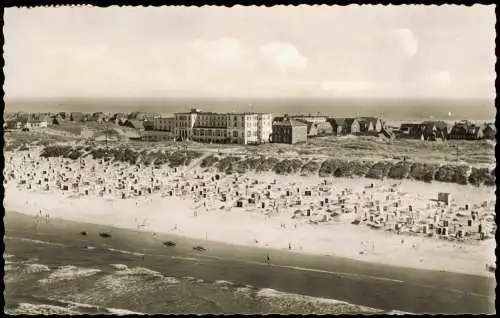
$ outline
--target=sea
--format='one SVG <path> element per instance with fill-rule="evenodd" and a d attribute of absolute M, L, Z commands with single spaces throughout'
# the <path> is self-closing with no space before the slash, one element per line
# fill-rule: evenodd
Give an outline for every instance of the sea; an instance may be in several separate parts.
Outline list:
<path fill-rule="evenodd" d="M 5 99 L 6 111 L 13 112 L 23 111 L 34 112 L 70 112 L 74 111 L 93 112 L 132 112 L 137 111 L 170 115 L 176 112 L 188 111 L 192 108 L 198 108 L 206 111 L 223 112 L 269 112 L 276 114 L 302 115 L 306 114 L 339 117 L 377 116 L 387 121 L 395 121 L 410 120 L 414 121 L 427 120 L 439 120 L 454 121 L 463 119 L 494 122 L 496 114 L 494 99 L 337 99 L 315 98 L 247 98 L 243 99 L 213 98 L 110 98 L 61 98 L 9 98 Z"/>
<path fill-rule="evenodd" d="M 153 314 L 157 313 L 190 314 L 361 314 L 382 313 L 386 314 L 421 313 L 495 313 L 495 278 L 391 267 L 354 261 L 330 256 L 310 256 L 284 251 L 234 246 L 162 234 L 53 219 L 41 219 L 9 211 L 4 220 L 6 229 L 4 258 L 5 312 L 9 314 L 119 314 Z M 165 246 L 165 239 L 174 242 L 176 246 Z M 203 246 L 204 250 L 194 250 L 193 246 Z M 264 261 L 266 255 L 270 255 L 270 263 Z M 109 233 L 109 237 L 100 237 L 103 232 Z"/>

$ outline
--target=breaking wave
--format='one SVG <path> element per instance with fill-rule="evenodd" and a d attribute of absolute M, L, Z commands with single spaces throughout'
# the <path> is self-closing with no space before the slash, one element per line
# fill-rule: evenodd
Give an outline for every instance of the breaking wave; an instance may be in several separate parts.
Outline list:
<path fill-rule="evenodd" d="M 86 277 L 92 276 L 102 271 L 101 270 L 92 268 L 84 268 L 78 267 L 71 265 L 65 265 L 67 266 L 62 266 L 58 268 L 55 272 L 51 273 L 48 278 L 39 280 L 41 284 L 51 283 L 63 280 L 73 280 L 81 278 Z"/>
<path fill-rule="evenodd" d="M 4 266 L 5 275 L 4 278 L 5 283 L 13 283 L 25 281 L 31 279 L 36 274 L 46 272 L 50 272 L 50 268 L 46 265 L 33 263 L 27 263 L 27 261 L 20 261 L 18 262 L 13 262 Z"/>
<path fill-rule="evenodd" d="M 18 304 L 16 308 L 12 309 L 6 309 L 6 314 L 17 315 L 70 315 L 93 314 L 131 315 L 130 314 L 144 315 L 144 313 L 123 309 L 102 307 L 88 304 L 61 300 L 51 300 L 56 304 L 34 304 L 23 302 Z"/>
<path fill-rule="evenodd" d="M 256 297 L 260 303 L 262 302 L 271 306 L 270 312 L 279 313 L 277 312 L 298 313 L 324 314 L 331 313 L 340 314 L 369 313 L 382 312 L 379 310 L 364 306 L 351 304 L 347 302 L 331 299 L 283 292 L 268 288 L 257 290 Z M 243 291 L 248 292 L 248 286 Z"/>
<path fill-rule="evenodd" d="M 50 242 L 39 240 L 24 238 L 16 237 L 4 236 L 4 238 L 8 239 L 17 240 L 21 241 L 34 243 L 39 244 L 49 245 L 56 246 L 64 246 L 64 244 L 52 242 Z"/>
<path fill-rule="evenodd" d="M 125 250 L 116 249 L 112 248 L 108 248 L 109 251 L 114 252 L 130 255 L 139 256 L 144 256 L 145 254 L 143 253 L 133 252 Z"/>
<path fill-rule="evenodd" d="M 8 310 L 7 308 L 6 313 L 12 315 L 77 315 L 81 313 L 61 306 L 50 305 L 44 304 L 40 304 L 20 303 L 17 308 Z"/>

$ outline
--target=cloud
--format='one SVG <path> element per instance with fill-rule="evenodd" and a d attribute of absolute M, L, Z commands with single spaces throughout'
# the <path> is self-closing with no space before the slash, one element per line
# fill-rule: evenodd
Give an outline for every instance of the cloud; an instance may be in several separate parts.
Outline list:
<path fill-rule="evenodd" d="M 361 91 L 367 90 L 372 88 L 373 84 L 371 81 L 352 81 L 332 80 L 322 81 L 321 85 L 322 89 L 328 91 L 350 92 Z"/>
<path fill-rule="evenodd" d="M 291 44 L 278 42 L 271 42 L 260 47 L 260 53 L 263 58 L 268 61 L 277 69 L 284 72 L 288 71 L 290 69 L 300 70 L 306 68 L 308 62 L 307 58 L 300 54 L 297 48 Z"/>
<path fill-rule="evenodd" d="M 239 7 L 229 8 L 213 7 L 117 8 L 36 8 L 32 9 L 8 8 L 5 13 L 4 71 L 6 96 L 38 96 L 42 95 L 101 96 L 157 95 L 202 96 L 208 95 L 265 97 L 282 96 L 337 96 L 359 98 L 438 96 L 442 97 L 495 96 L 494 6 L 454 7 L 400 7 L 321 6 L 289 7 Z"/>
<path fill-rule="evenodd" d="M 237 64 L 243 61 L 244 54 L 244 50 L 239 40 L 234 38 L 221 38 L 211 41 L 199 39 L 195 40 L 191 44 L 192 49 L 198 54 L 207 62 L 211 63 L 224 64 L 230 63 L 231 64 Z"/>
<path fill-rule="evenodd" d="M 108 52 L 108 47 L 102 44 L 87 45 L 75 44 L 62 44 L 49 47 L 45 50 L 45 54 L 50 58 L 61 59 L 68 59 L 78 63 L 86 63 L 98 60 L 103 58 Z"/>
<path fill-rule="evenodd" d="M 414 34 L 410 29 L 403 28 L 401 29 L 397 29 L 392 31 L 392 34 L 398 39 L 402 52 L 408 57 L 413 57 L 416 53 L 418 49 L 418 41 Z"/>
<path fill-rule="evenodd" d="M 451 78 L 451 75 L 449 71 L 435 71 L 437 72 L 432 72 L 427 75 L 427 79 L 428 83 L 437 85 L 441 85 L 449 83 Z"/>

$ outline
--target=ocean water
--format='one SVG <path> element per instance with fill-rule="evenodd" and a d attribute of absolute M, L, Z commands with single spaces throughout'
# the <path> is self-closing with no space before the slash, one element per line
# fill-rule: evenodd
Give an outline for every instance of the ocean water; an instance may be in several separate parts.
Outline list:
<path fill-rule="evenodd" d="M 266 264 L 258 258 L 266 251 L 241 247 L 227 248 L 218 243 L 195 241 L 189 239 L 155 236 L 148 233 L 52 219 L 45 224 L 34 223 L 34 218 L 8 212 L 5 219 L 6 230 L 4 259 L 5 311 L 10 314 L 142 314 L 163 313 L 186 314 L 263 314 L 268 313 L 289 314 L 392 313 L 494 313 L 494 279 L 447 273 L 438 273 L 373 265 L 327 257 L 288 256 L 286 251 L 272 251 L 272 264 Z M 167 238 L 176 240 L 177 246 L 172 249 L 161 244 Z M 112 238 L 104 239 L 97 234 L 103 231 L 112 231 Z M 204 252 L 193 251 L 192 247 L 201 244 L 208 249 Z M 79 235 L 82 230 L 88 231 L 86 236 Z"/>
<path fill-rule="evenodd" d="M 496 114 L 494 100 L 485 100 L 477 99 L 471 100 L 459 99 L 453 100 L 425 99 L 361 99 L 357 100 L 349 99 L 287 99 L 283 98 L 269 99 L 180 98 L 86 98 L 46 98 L 44 99 L 13 99 L 5 101 L 6 111 L 56 112 L 60 111 L 113 112 L 130 112 L 137 111 L 159 113 L 170 115 L 176 112 L 187 111 L 192 108 L 200 108 L 207 111 L 232 112 L 252 111 L 259 112 L 271 112 L 275 114 L 318 114 L 337 117 L 370 116 L 377 116 L 387 120 L 427 120 L 431 119 L 440 120 L 457 120 L 464 119 L 484 121 L 494 121 Z"/>
<path fill-rule="evenodd" d="M 209 281 L 191 276 L 175 277 L 145 267 L 115 263 L 97 263 L 92 266 L 45 264 L 36 257 L 26 259 L 7 253 L 5 266 L 6 302 L 6 312 L 10 314 L 130 314 L 172 313 L 181 314 L 188 313 L 199 314 L 240 313 L 244 314 L 259 313 L 290 313 L 307 314 L 372 313 L 376 310 L 330 299 L 301 295 L 222 280 Z"/>

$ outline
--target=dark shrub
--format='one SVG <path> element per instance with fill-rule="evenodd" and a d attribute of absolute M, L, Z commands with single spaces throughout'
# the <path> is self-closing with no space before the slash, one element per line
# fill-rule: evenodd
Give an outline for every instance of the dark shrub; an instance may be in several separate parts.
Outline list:
<path fill-rule="evenodd" d="M 317 162 L 313 161 L 309 161 L 302 166 L 301 171 L 301 175 L 305 175 L 316 174 L 320 168 L 320 164 Z"/>
<path fill-rule="evenodd" d="M 205 168 L 213 166 L 218 160 L 218 158 L 213 155 L 209 155 L 202 160 L 200 164 L 200 167 Z"/>
<path fill-rule="evenodd" d="M 239 159 L 238 157 L 228 156 L 230 157 L 227 157 L 220 159 L 216 166 L 218 170 L 222 172 L 225 171 L 227 172 L 228 168 L 234 169 L 233 168 L 233 164 L 240 160 Z M 233 172 L 232 169 L 231 172 Z"/>
<path fill-rule="evenodd" d="M 288 160 L 290 159 L 285 159 L 275 165 L 273 169 L 275 173 L 280 174 L 288 174 L 297 172 L 302 166 L 302 162 L 300 160 L 296 159 Z"/>
<path fill-rule="evenodd" d="M 396 163 L 390 168 L 388 175 L 389 178 L 396 179 L 404 179 L 408 178 L 411 168 L 412 164 L 408 162 L 401 161 Z"/>
<path fill-rule="evenodd" d="M 488 186 L 495 186 L 496 184 L 496 180 L 495 169 L 497 168 L 493 168 L 489 176 L 490 177 L 485 180 L 484 184 Z"/>
<path fill-rule="evenodd" d="M 319 170 L 319 176 L 322 177 L 327 177 L 332 176 L 336 169 L 337 169 L 336 165 L 336 161 L 332 159 L 326 159 L 322 164 Z"/>
<path fill-rule="evenodd" d="M 178 151 L 174 151 L 168 155 L 169 166 L 172 167 L 177 167 L 185 165 L 187 161 L 187 157 L 184 152 Z"/>
<path fill-rule="evenodd" d="M 363 177 L 368 173 L 371 168 L 371 163 L 368 161 L 350 161 L 349 164 L 351 170 L 351 174 L 352 176 Z"/>
<path fill-rule="evenodd" d="M 467 184 L 468 176 L 469 166 L 462 165 L 458 166 L 454 165 L 442 165 L 437 171 L 435 175 L 435 181 L 454 183 L 463 184 Z"/>
<path fill-rule="evenodd" d="M 414 163 L 411 168 L 410 175 L 410 177 L 416 180 L 422 181 L 429 182 L 433 181 L 434 179 L 435 174 L 439 167 L 437 164 L 428 164 Z"/>
<path fill-rule="evenodd" d="M 244 160 L 245 164 L 247 165 L 248 169 L 255 170 L 260 164 L 262 159 L 260 158 L 248 158 Z"/>
<path fill-rule="evenodd" d="M 370 169 L 366 175 L 367 178 L 377 179 L 381 179 L 385 178 L 388 174 L 390 169 L 391 169 L 392 165 L 390 162 L 376 162 Z"/>
<path fill-rule="evenodd" d="M 471 172 L 468 180 L 470 184 L 477 186 L 484 184 L 486 180 L 491 178 L 491 176 L 490 172 L 488 168 L 478 168 L 472 167 Z"/>
<path fill-rule="evenodd" d="M 50 146 L 45 146 L 42 150 L 40 156 L 45 158 L 52 157 L 62 157 L 68 154 L 72 150 L 72 146 L 60 145 L 51 145 L 53 146 L 48 145 Z"/>
<path fill-rule="evenodd" d="M 278 159 L 271 157 L 267 158 L 262 158 L 261 162 L 260 163 L 256 168 L 256 170 L 260 172 L 263 171 L 269 171 L 273 169 L 278 162 L 280 162 Z"/>

